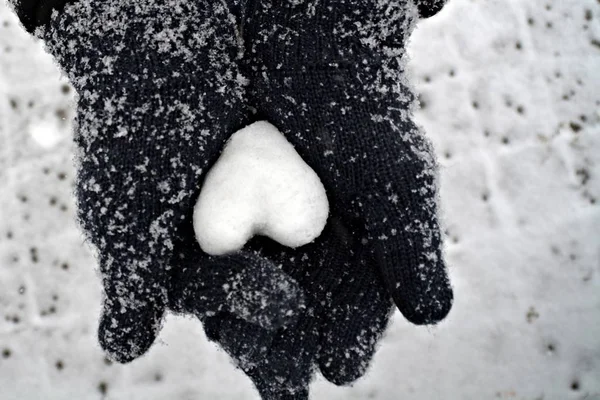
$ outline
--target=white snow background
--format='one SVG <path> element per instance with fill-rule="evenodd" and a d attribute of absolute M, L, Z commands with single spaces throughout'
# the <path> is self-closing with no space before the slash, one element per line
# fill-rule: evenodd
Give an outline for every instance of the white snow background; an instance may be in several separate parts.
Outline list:
<path fill-rule="evenodd" d="M 600 399 L 600 0 L 452 0 L 438 16 L 420 23 L 409 45 L 411 76 L 424 106 L 415 117 L 433 140 L 441 165 L 441 201 L 446 234 L 446 254 L 456 301 L 448 318 L 434 328 L 412 326 L 397 313 L 366 376 L 350 388 L 339 388 L 319 378 L 312 391 L 312 399 L 518 399 L 537 400 Z M 230 363 L 226 355 L 206 340 L 199 322 L 193 318 L 169 317 L 158 341 L 145 357 L 125 366 L 107 363 L 95 338 L 100 305 L 100 283 L 90 251 L 74 221 L 72 147 L 73 92 L 41 46 L 18 25 L 16 17 L 0 1 L 0 400 L 258 399 L 248 379 Z"/>

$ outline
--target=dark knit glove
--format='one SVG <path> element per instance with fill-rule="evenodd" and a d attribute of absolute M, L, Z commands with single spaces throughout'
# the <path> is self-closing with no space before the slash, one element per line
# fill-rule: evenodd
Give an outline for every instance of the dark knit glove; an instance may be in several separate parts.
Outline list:
<path fill-rule="evenodd" d="M 416 0 L 417 5 L 419 12 L 419 16 L 422 18 L 428 18 L 433 16 L 439 12 L 444 6 L 448 0 Z"/>
<path fill-rule="evenodd" d="M 35 32 L 66 74 L 78 93 L 75 136 L 77 173 L 75 190 L 79 222 L 97 253 L 104 290 L 104 303 L 98 330 L 100 344 L 113 360 L 126 363 L 145 353 L 157 336 L 165 310 L 192 313 L 202 318 L 219 313 L 232 313 L 246 321 L 266 329 L 276 328 L 291 320 L 303 300 L 298 286 L 271 263 L 251 253 L 242 252 L 224 257 L 210 257 L 200 251 L 192 226 L 193 207 L 200 190 L 204 174 L 216 159 L 230 134 L 241 128 L 245 108 L 242 101 L 244 80 L 240 79 L 235 61 L 240 49 L 232 15 L 220 1 L 81 0 L 68 4 Z"/>
<path fill-rule="evenodd" d="M 14 10 L 21 22 L 23 26 L 29 33 L 33 33 L 37 27 L 46 25 L 50 20 L 53 10 L 62 10 L 67 2 L 73 2 L 70 0 L 7 0 L 13 6 Z"/>
<path fill-rule="evenodd" d="M 437 167 L 432 147 L 412 118 L 415 97 L 405 76 L 403 57 L 405 42 L 418 18 L 415 8 L 406 2 L 350 1 L 339 0 L 284 2 L 264 0 L 259 2 L 248 2 L 242 18 L 248 51 L 243 64 L 243 73 L 249 77 L 248 99 L 257 109 L 255 120 L 267 120 L 278 128 L 319 176 L 327 192 L 331 212 L 325 230 L 314 242 L 296 249 L 287 249 L 266 238 L 255 238 L 245 247 L 273 261 L 298 282 L 305 295 L 306 306 L 295 325 L 287 325 L 273 334 L 257 327 L 251 336 L 249 324 L 233 316 L 224 314 L 209 318 L 204 325 L 209 338 L 218 342 L 251 378 L 265 400 L 307 399 L 310 380 L 317 367 L 328 380 L 338 385 L 349 384 L 365 373 L 395 306 L 413 324 L 435 324 L 446 316 L 452 306 L 453 296 L 442 255 L 442 239 L 437 214 Z"/>

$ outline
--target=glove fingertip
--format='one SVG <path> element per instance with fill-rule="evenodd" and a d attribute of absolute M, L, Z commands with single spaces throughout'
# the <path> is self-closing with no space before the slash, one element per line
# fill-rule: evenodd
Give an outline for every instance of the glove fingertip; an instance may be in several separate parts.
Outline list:
<path fill-rule="evenodd" d="M 231 283 L 231 287 L 235 288 L 228 297 L 230 311 L 237 316 L 249 322 L 256 324 L 265 329 L 274 330 L 287 325 L 293 324 L 300 312 L 305 306 L 304 293 L 296 281 L 263 257 L 252 261 L 249 257 L 244 269 Z"/>
<path fill-rule="evenodd" d="M 434 0 L 429 2 L 424 1 L 418 4 L 419 14 L 420 18 L 426 19 L 431 17 L 439 13 L 444 6 L 447 0 Z"/>
<path fill-rule="evenodd" d="M 132 362 L 147 352 L 154 342 L 160 330 L 162 323 L 162 317 L 164 313 L 164 307 L 159 307 L 153 304 L 148 304 L 141 309 L 129 310 L 123 312 L 112 310 L 105 303 L 105 307 L 101 314 L 97 332 L 100 345 L 110 360 L 123 364 Z"/>
<path fill-rule="evenodd" d="M 394 300 L 399 309 L 405 318 L 410 322 L 416 325 L 433 325 L 438 323 L 447 317 L 452 307 L 453 301 L 453 291 L 450 285 L 448 284 L 438 288 L 434 291 L 424 293 L 417 297 L 410 299 L 406 299 L 406 293 L 396 293 Z"/>
<path fill-rule="evenodd" d="M 274 371 L 268 371 L 268 367 L 262 366 L 262 367 L 252 369 L 246 372 L 260 394 L 261 398 L 265 400 L 309 400 L 309 392 L 310 378 L 301 374 L 295 378 L 279 376 L 270 374 Z M 299 376 L 303 376 L 298 380 Z"/>
<path fill-rule="evenodd" d="M 365 366 L 360 365 L 356 365 L 351 369 L 345 369 L 331 368 L 331 365 L 334 364 L 334 360 L 330 358 L 331 359 L 323 359 L 319 360 L 319 369 L 324 378 L 330 382 L 338 386 L 349 386 L 364 375 L 368 367 L 368 362 Z"/>

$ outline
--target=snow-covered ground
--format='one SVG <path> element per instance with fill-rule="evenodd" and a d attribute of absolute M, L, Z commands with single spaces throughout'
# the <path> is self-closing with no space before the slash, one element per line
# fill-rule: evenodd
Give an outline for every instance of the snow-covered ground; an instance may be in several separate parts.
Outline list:
<path fill-rule="evenodd" d="M 412 79 L 424 105 L 416 117 L 433 140 L 442 166 L 441 198 L 447 237 L 446 253 L 456 298 L 450 317 L 434 329 L 412 326 L 397 314 L 366 376 L 351 388 L 338 388 L 319 378 L 313 386 L 313 399 L 524 399 L 531 400 L 600 399 L 600 0 L 452 0 L 440 15 L 420 23 L 410 45 Z M 0 399 L 13 400 L 258 399 L 248 379 L 230 363 L 226 355 L 208 342 L 195 318 L 169 317 L 156 346 L 144 357 L 125 367 L 106 362 L 94 335 L 100 306 L 100 284 L 92 257 L 74 221 L 72 190 L 72 145 L 73 93 L 40 45 L 24 32 L 4 3 L 0 1 Z"/>

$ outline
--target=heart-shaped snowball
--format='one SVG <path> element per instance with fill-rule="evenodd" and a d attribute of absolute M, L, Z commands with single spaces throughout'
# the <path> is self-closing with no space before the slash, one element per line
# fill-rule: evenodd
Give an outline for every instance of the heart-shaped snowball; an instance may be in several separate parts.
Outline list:
<path fill-rule="evenodd" d="M 264 235 L 288 247 L 298 247 L 311 242 L 320 235 L 326 223 L 329 207 L 325 190 L 318 176 L 302 159 L 276 127 L 266 121 L 258 121 L 234 133 L 228 141 L 218 160 L 207 174 L 194 210 L 194 226 L 196 237 L 203 251 L 211 255 L 220 255 L 240 250 L 253 235 Z"/>

